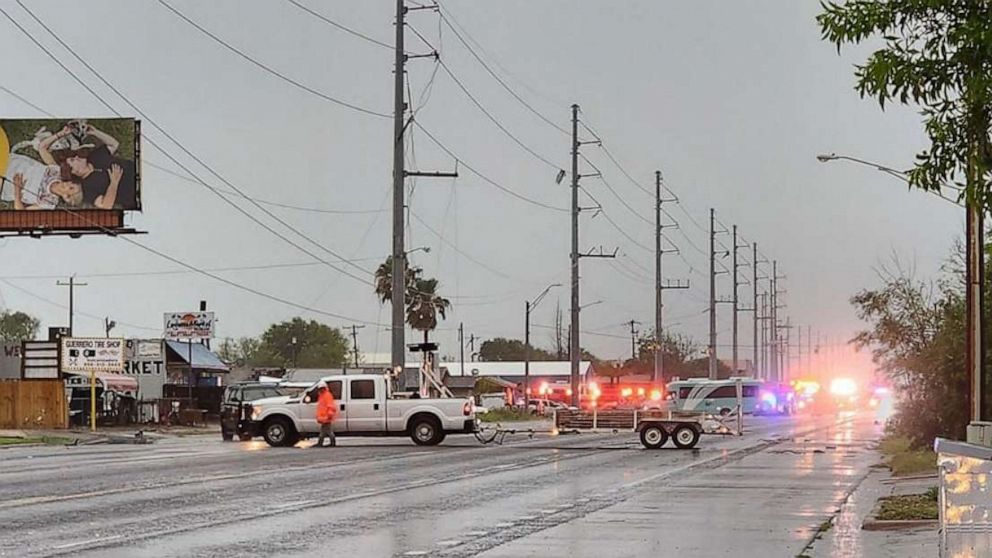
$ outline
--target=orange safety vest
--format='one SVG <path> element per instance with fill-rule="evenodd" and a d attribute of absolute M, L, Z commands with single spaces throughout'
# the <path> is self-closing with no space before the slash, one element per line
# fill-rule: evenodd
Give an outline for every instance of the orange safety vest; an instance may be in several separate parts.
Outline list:
<path fill-rule="evenodd" d="M 324 389 L 320 391 L 318 398 L 317 411 L 317 421 L 322 424 L 327 424 L 333 422 L 337 414 L 337 408 L 335 400 L 329 389 Z"/>

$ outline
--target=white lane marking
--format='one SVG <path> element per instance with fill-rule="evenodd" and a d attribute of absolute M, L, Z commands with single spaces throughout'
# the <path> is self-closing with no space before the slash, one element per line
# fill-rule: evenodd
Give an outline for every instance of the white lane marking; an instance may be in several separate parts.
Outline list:
<path fill-rule="evenodd" d="M 497 525 L 495 526 L 501 528 L 506 528 L 514 526 L 515 522 L 503 522 L 495 524 Z"/>
<path fill-rule="evenodd" d="M 290 508 L 306 506 L 313 503 L 313 500 L 303 500 L 301 501 L 297 501 L 274 505 L 269 507 L 269 509 L 276 510 L 282 510 Z"/>
<path fill-rule="evenodd" d="M 426 551 L 409 551 L 404 553 L 404 556 L 424 556 L 428 554 L 428 552 Z"/>
<path fill-rule="evenodd" d="M 557 509 L 544 509 L 546 510 L 541 510 L 541 513 L 545 515 L 551 515 L 559 512 L 558 511 Z"/>
<path fill-rule="evenodd" d="M 55 546 L 53 547 L 56 549 L 67 549 L 79 546 L 90 544 L 96 542 L 104 542 L 122 538 L 123 534 L 110 537 L 101 537 Z"/>
<path fill-rule="evenodd" d="M 472 531 L 464 533 L 468 537 L 479 537 L 488 534 L 488 532 L 486 531 Z M 501 524 L 496 525 L 500 527 Z M 513 524 L 506 524 L 508 526 Z"/>
<path fill-rule="evenodd" d="M 522 516 L 518 519 L 521 521 L 531 521 L 537 518 L 537 516 L 529 515 L 531 516 Z"/>
<path fill-rule="evenodd" d="M 458 540 L 448 540 L 446 541 L 441 541 L 437 543 L 440 546 L 448 547 L 452 546 L 456 546 L 462 543 Z"/>

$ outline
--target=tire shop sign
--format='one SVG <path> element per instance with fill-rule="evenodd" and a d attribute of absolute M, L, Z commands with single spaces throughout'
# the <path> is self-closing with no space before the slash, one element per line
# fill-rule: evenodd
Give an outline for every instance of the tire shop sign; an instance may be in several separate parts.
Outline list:
<path fill-rule="evenodd" d="M 124 340 L 120 338 L 68 338 L 62 338 L 61 355 L 61 365 L 63 372 L 105 372 L 120 373 L 124 367 Z"/>

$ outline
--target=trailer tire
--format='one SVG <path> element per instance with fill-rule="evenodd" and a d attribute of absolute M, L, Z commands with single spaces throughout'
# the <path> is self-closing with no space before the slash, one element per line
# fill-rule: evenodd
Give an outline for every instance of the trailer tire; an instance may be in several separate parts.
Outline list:
<path fill-rule="evenodd" d="M 673 443 L 680 449 L 691 449 L 697 444 L 700 437 L 700 432 L 695 428 L 689 425 L 684 424 L 677 427 L 672 434 Z"/>
<path fill-rule="evenodd" d="M 659 449 L 667 442 L 668 434 L 662 426 L 658 425 L 647 425 L 640 430 L 640 440 L 643 446 L 648 449 Z"/>
<path fill-rule="evenodd" d="M 413 418 L 410 424 L 409 431 L 412 441 L 416 444 L 422 446 L 434 446 L 440 444 L 445 436 L 440 423 L 433 415 L 424 414 Z"/>

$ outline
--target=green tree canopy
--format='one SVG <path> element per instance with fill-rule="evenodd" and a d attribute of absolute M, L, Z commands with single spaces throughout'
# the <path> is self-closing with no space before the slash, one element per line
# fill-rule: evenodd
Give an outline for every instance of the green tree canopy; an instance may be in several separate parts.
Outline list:
<path fill-rule="evenodd" d="M 422 277 L 423 271 L 421 267 L 409 266 L 406 268 L 405 289 L 405 306 L 406 323 L 416 330 L 424 332 L 424 340 L 428 340 L 428 333 L 436 328 L 438 323 L 438 318 L 445 319 L 447 311 L 451 308 L 451 302 L 440 295 L 438 291 L 440 284 L 437 279 Z M 377 269 L 374 276 L 374 291 L 382 304 L 392 300 L 392 256 L 389 256 Z"/>
<path fill-rule="evenodd" d="M 857 335 L 853 341 L 860 348 L 870 348 L 875 362 L 900 391 L 900 402 L 892 424 L 896 431 L 908 437 L 919 447 L 930 446 L 936 436 L 963 439 L 970 412 L 967 403 L 969 380 L 965 364 L 965 308 L 963 292 L 960 281 L 948 280 L 934 285 L 928 282 L 916 280 L 904 272 L 891 273 L 884 271 L 882 287 L 862 290 L 851 299 L 860 318 L 868 322 L 868 328 Z"/>
<path fill-rule="evenodd" d="M 480 346 L 478 356 L 480 361 L 523 361 L 525 358 L 525 346 L 523 341 L 515 339 L 511 339 L 500 337 L 484 341 Z M 536 347 L 532 345 L 530 351 L 530 360 L 535 361 L 550 361 L 557 360 L 556 356 L 550 352 Z"/>
<path fill-rule="evenodd" d="M 8 311 L 0 312 L 0 340 L 14 342 L 34 339 L 40 326 L 40 321 L 36 318 L 20 311 Z"/>
<path fill-rule="evenodd" d="M 990 146 L 990 115 L 992 111 L 992 3 L 978 0 L 852 0 L 844 3 L 827 2 L 817 19 L 824 39 L 840 48 L 845 44 L 857 44 L 869 39 L 880 39 L 884 46 L 874 52 L 863 65 L 856 66 L 857 91 L 863 96 L 875 97 L 883 108 L 888 101 L 920 106 L 930 144 L 929 148 L 917 154 L 915 167 L 909 172 L 910 183 L 925 190 L 938 191 L 948 183 L 958 181 L 964 176 L 965 199 L 988 207 L 992 150 Z"/>
<path fill-rule="evenodd" d="M 247 358 L 252 366 L 276 366 L 289 368 L 294 366 L 294 350 L 296 365 L 300 368 L 324 368 L 341 366 L 346 362 L 349 349 L 348 341 L 341 331 L 313 320 L 307 321 L 297 317 L 291 320 L 271 325 L 256 343 L 246 342 L 244 348 L 247 352 Z M 297 341 L 294 348 L 293 340 L 294 336 Z"/>

